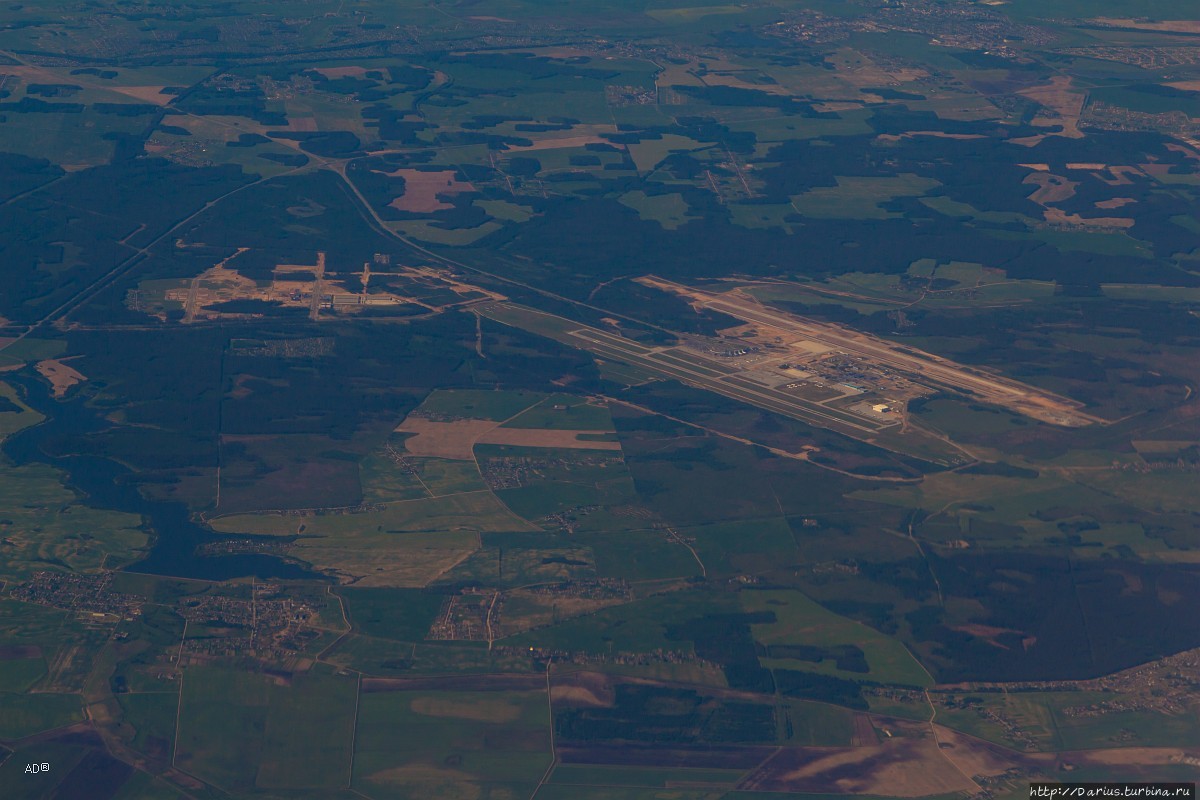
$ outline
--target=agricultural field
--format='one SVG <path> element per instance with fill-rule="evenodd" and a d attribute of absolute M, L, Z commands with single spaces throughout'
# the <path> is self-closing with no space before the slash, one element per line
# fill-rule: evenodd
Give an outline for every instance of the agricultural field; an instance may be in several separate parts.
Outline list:
<path fill-rule="evenodd" d="M 903 3 L 758 0 L 708 6 L 668 0 L 377 0 L 195 4 L 12 3 L 0 12 L 0 797 L 79 799 L 730 800 L 1026 797 L 1031 780 L 1195 780 L 1200 773 L 1197 475 L 1200 470 L 1200 39 L 1200 12 L 1180 0 L 907 0 Z"/>
<path fill-rule="evenodd" d="M 526 791 L 537 785 L 552 762 L 548 713 L 544 692 L 510 691 L 476 693 L 445 691 L 383 691 L 365 692 L 360 699 L 355 745 L 353 786 L 372 796 L 391 797 L 438 794 L 466 789 L 484 796 L 501 796 L 507 792 Z"/>
<path fill-rule="evenodd" d="M 229 790 L 250 788 L 285 789 L 310 786 L 331 788 L 344 787 L 350 766 L 357 688 L 355 680 L 314 674 L 284 687 L 263 676 L 248 675 L 223 669 L 199 667 L 185 672 L 180 698 L 179 725 L 173 762 Z"/>

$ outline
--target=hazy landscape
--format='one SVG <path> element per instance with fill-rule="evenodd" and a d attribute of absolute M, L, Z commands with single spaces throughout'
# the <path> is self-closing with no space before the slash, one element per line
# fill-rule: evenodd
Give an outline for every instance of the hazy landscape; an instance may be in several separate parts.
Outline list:
<path fill-rule="evenodd" d="M 1024 798 L 1035 780 L 1198 780 L 1200 769 L 1200 155 L 1200 8 L 1180 0 L 763 0 L 703 7 L 678 0 L 311 0 L 46 2 L 0 7 L 0 797 L 34 800 L 340 800 L 744 800 L 857 798 Z"/>

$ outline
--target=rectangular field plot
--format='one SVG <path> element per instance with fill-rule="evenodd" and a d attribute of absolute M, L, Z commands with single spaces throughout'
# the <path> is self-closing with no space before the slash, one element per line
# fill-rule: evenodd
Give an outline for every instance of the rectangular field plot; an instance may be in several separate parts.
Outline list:
<path fill-rule="evenodd" d="M 16 739 L 83 721 L 82 699 L 79 695 L 34 693 L 30 694 L 0 694 L 0 739 Z"/>
<path fill-rule="evenodd" d="M 799 592 L 787 591 L 751 591 L 740 594 L 746 611 L 772 613 L 775 622 L 751 626 L 755 639 L 767 647 L 769 657 L 763 660 L 764 666 L 819 672 L 847 679 L 864 679 L 917 686 L 928 686 L 933 680 L 902 644 L 862 624 L 834 614 Z"/>
<path fill-rule="evenodd" d="M 180 703 L 179 724 L 174 764 L 226 789 L 249 788 L 253 786 L 261 756 L 271 688 L 270 680 L 264 676 L 205 667 L 189 669 L 185 674 Z"/>
<path fill-rule="evenodd" d="M 224 789 L 311 787 L 333 788 L 346 786 L 349 776 L 357 684 L 353 678 L 311 675 L 298 676 L 285 686 L 266 676 L 211 667 L 194 667 L 184 673 L 175 764 Z"/>
<path fill-rule="evenodd" d="M 288 688 L 274 687 L 266 723 L 264 751 L 256 782 L 260 788 L 335 788 L 347 785 L 352 755 L 354 709 L 357 701 L 357 682 L 355 678 L 309 674 L 297 679 Z"/>
<path fill-rule="evenodd" d="M 687 768 L 666 768 L 592 765 L 576 764 L 562 764 L 557 766 L 549 782 L 554 785 L 569 785 L 585 787 L 594 787 L 701 788 L 715 788 L 730 787 L 738 781 L 745 772 L 738 770 Z"/>
<path fill-rule="evenodd" d="M 428 396 L 417 411 L 424 414 L 447 417 L 501 421 L 506 420 L 540 402 L 545 396 L 534 392 L 516 391 L 497 391 L 463 389 L 459 390 L 436 390 Z"/>
<path fill-rule="evenodd" d="M 522 691 L 490 692 L 420 692 L 388 691 L 362 693 L 356 738 L 353 788 L 375 798 L 486 797 L 529 795 L 551 763 L 549 713 L 545 693 Z"/>
<path fill-rule="evenodd" d="M 604 405 L 592 402 L 587 398 L 575 395 L 556 394 L 549 397 L 504 423 L 503 427 L 507 428 L 565 430 L 597 430 L 612 431 L 613 427 L 608 408 Z"/>

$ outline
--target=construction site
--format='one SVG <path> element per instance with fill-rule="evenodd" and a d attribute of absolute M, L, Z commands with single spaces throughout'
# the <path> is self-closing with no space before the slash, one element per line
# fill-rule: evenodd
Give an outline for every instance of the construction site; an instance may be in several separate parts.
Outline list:
<path fill-rule="evenodd" d="M 377 254 L 359 270 L 337 272 L 328 269 L 326 252 L 317 252 L 313 264 L 275 264 L 269 280 L 255 280 L 237 271 L 236 259 L 248 250 L 240 247 L 235 253 L 191 279 L 143 282 L 127 299 L 127 306 L 165 320 L 186 324 L 232 318 L 304 313 L 313 321 L 374 310 L 410 316 L 447 311 L 482 301 L 504 299 L 500 296 L 455 280 L 443 272 L 425 267 L 392 265 L 389 254 Z"/>

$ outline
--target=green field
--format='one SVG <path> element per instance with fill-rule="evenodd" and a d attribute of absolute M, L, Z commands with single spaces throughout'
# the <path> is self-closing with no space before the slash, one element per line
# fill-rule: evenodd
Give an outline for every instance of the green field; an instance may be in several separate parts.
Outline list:
<path fill-rule="evenodd" d="M 1191 714 L 1170 715 L 1148 711 L 1093 710 L 1104 704 L 1137 702 L 1111 692 L 1074 692 L 1032 692 L 993 694 L 955 695 L 955 700 L 969 700 L 970 706 L 951 708 L 939 706 L 937 718 L 939 722 L 987 740 L 1007 746 L 1015 745 L 1011 733 L 984 712 L 996 713 L 1013 722 L 1038 750 L 1046 752 L 1122 747 L 1156 747 L 1187 746 L 1200 740 L 1200 728 Z"/>
<path fill-rule="evenodd" d="M 551 785 L 644 787 L 653 788 L 669 788 L 690 784 L 708 784 L 715 787 L 735 784 L 745 773 L 738 770 L 693 768 L 669 769 L 646 767 L 577 765 L 573 764 L 559 764 L 550 777 Z"/>
<path fill-rule="evenodd" d="M 536 429 L 608 431 L 613 430 L 612 420 L 607 406 L 576 395 L 556 394 L 547 397 L 520 414 L 506 422 L 502 427 Z"/>
<path fill-rule="evenodd" d="M 433 497 L 485 490 L 486 486 L 475 463 L 471 462 L 432 458 L 413 459 L 417 476 L 424 487 Z"/>
<path fill-rule="evenodd" d="M 881 204 L 898 197 L 921 196 L 937 186 L 937 182 L 911 174 L 885 178 L 871 178 L 837 177 L 838 185 L 830 188 L 820 187 L 792 198 L 792 203 L 797 212 L 805 216 L 819 218 L 845 218 L 882 219 L 899 215 L 881 208 Z"/>
<path fill-rule="evenodd" d="M 336 787 L 345 786 L 349 775 L 357 687 L 354 679 L 310 674 L 294 679 L 288 686 L 281 686 L 265 676 L 213 667 L 192 667 L 185 672 L 179 711 L 179 726 L 175 762 L 216 785 L 232 790 L 249 788 Z"/>
<path fill-rule="evenodd" d="M 26 691 L 40 679 L 47 674 L 47 664 L 41 656 L 30 658 L 20 658 L 0 659 L 0 692 L 19 693 Z"/>
<path fill-rule="evenodd" d="M 90 508 L 80 503 L 75 494 L 63 485 L 61 472 L 41 464 L 14 467 L 0 464 L 0 504 L 5 510 L 4 535 L 8 546 L 0 554 L 0 577 L 23 578 L 50 565 L 81 572 L 96 572 L 102 567 L 113 568 L 134 561 L 148 542 L 148 535 L 140 528 L 141 520 L 136 515 Z"/>
<path fill-rule="evenodd" d="M 693 546 L 709 577 L 720 577 L 738 574 L 755 574 L 771 568 L 782 558 L 788 558 L 794 552 L 795 544 L 788 524 L 783 518 L 718 523 L 684 528 L 678 532 L 687 540 L 695 540 Z"/>
<path fill-rule="evenodd" d="M 395 458 L 385 451 L 369 454 L 360 464 L 360 480 L 364 502 L 377 503 L 416 499 L 430 496 L 428 492 L 421 482 L 415 471 L 401 467 L 396 463 Z M 403 444 L 397 440 L 389 443 L 394 451 L 399 451 Z"/>
<path fill-rule="evenodd" d="M 445 598 L 441 595 L 410 589 L 367 589 L 349 587 L 338 590 L 346 604 L 348 616 L 355 631 L 368 635 L 405 641 L 418 641 L 424 639 L 431 625 L 442 606 Z"/>
<path fill-rule="evenodd" d="M 519 646 L 533 646 L 585 652 L 645 652 L 659 649 L 692 652 L 691 641 L 669 638 L 670 620 L 684 617 L 702 617 L 706 612 L 733 609 L 732 600 L 696 592 L 683 591 L 651 597 L 601 611 L 583 618 L 568 621 L 552 627 L 506 639 L 504 643 Z"/>
<path fill-rule="evenodd" d="M 285 689 L 275 687 L 266 721 L 262 760 L 257 773 L 256 785 L 263 788 L 279 789 L 338 788 L 346 785 L 349 779 L 358 691 L 357 681 L 351 677 L 310 674 L 297 678 Z"/>
<path fill-rule="evenodd" d="M 0 693 L 0 739 L 18 739 L 45 731 L 66 726 L 83 720 L 82 699 L 77 695 L 36 693 L 24 694 Z"/>
<path fill-rule="evenodd" d="M 183 676 L 174 762 L 179 766 L 228 791 L 253 787 L 264 750 L 264 736 L 272 692 L 271 680 L 261 675 L 212 667 L 188 669 Z"/>
<path fill-rule="evenodd" d="M 740 594 L 742 606 L 748 611 L 775 613 L 776 622 L 752 625 L 755 640 L 767 645 L 811 645 L 821 647 L 852 644 L 862 650 L 870 669 L 867 675 L 840 670 L 828 659 L 816 664 L 792 659 L 767 659 L 763 665 L 819 672 L 853 680 L 866 678 L 874 681 L 923 687 L 933 685 L 932 677 L 900 642 L 859 623 L 834 614 L 799 592 L 771 591 L 747 591 Z"/>
<path fill-rule="evenodd" d="M 1200 214 L 1200 10 L 1178 0 L 714 0 L 547 0 L 13 3 L 0 4 L 0 523 L 0 742 L 0 800 L 873 800 L 891 794 L 958 800 L 971 793 L 1022 800 L 1030 780 L 1193 778 L 1200 739 L 1197 705 L 1197 472 L 1200 467 Z M 1089 413 L 1079 428 L 1001 407 L 848 345 L 817 348 L 784 324 L 736 319 L 698 293 L 721 294 L 890 343 L 1063 395 Z M 63 392 L 46 361 L 63 358 L 87 378 Z M 893 407 L 887 421 L 848 411 L 873 396 Z M 793 366 L 821 376 L 787 389 Z"/>
<path fill-rule="evenodd" d="M 821 747 L 846 746 L 851 744 L 855 732 L 854 713 L 846 709 L 823 703 L 791 700 L 781 708 L 782 720 L 786 740 L 795 745 Z"/>
<path fill-rule="evenodd" d="M 7 436 L 20 430 L 40 422 L 44 417 L 23 403 L 14 388 L 6 383 L 0 382 L 0 405 L 6 410 L 0 411 L 0 440 Z M 0 351 L 0 358 L 5 357 L 5 351 Z"/>
<path fill-rule="evenodd" d="M 26 337 L 19 340 L 11 342 L 0 349 L 0 366 L 8 366 L 27 362 L 53 358 L 63 354 L 67 349 L 67 341 L 60 339 L 45 339 L 34 337 Z"/>
<path fill-rule="evenodd" d="M 0 644 L 22 648 L 30 648 L 28 661 L 44 661 L 46 674 L 30 686 L 36 694 L 44 692 L 62 694 L 81 692 L 95 667 L 95 660 L 112 632 L 107 625 L 89 625 L 71 613 L 43 606 L 0 599 Z M 6 674 L 12 682 L 7 691 L 22 691 L 24 683 L 37 671 L 36 665 L 21 658 Z"/>
<path fill-rule="evenodd" d="M 487 490 L 475 490 L 445 497 L 402 500 L 386 504 L 382 510 L 339 514 L 335 513 L 300 516 L 273 514 L 241 514 L 218 518 L 213 525 L 216 530 L 232 533 L 248 533 L 278 536 L 301 535 L 300 546 L 321 546 L 320 540 L 327 538 L 352 542 L 373 532 L 390 534 L 470 531 L 495 531 L 528 529 L 528 524 L 507 512 Z"/>
<path fill-rule="evenodd" d="M 353 787 L 374 797 L 409 797 L 456 796 L 466 790 L 477 796 L 484 791 L 526 793 L 532 790 L 551 763 L 547 700 L 543 692 L 392 692 L 363 693 L 360 702 L 355 747 Z"/>
<path fill-rule="evenodd" d="M 689 214 L 689 206 L 680 194 L 647 195 L 644 191 L 639 190 L 625 194 L 620 199 L 621 203 L 637 211 L 642 219 L 654 221 L 665 229 L 673 230 L 685 224 L 692 218 Z"/>
<path fill-rule="evenodd" d="M 179 697 L 175 692 L 140 692 L 121 694 L 117 696 L 123 716 L 121 720 L 131 726 L 135 732 L 130 744 L 137 750 L 159 760 L 169 760 L 174 749 Z"/>
<path fill-rule="evenodd" d="M 420 413 L 455 418 L 480 419 L 496 421 L 507 420 L 544 399 L 544 395 L 522 391 L 493 391 L 456 389 L 454 390 L 436 390 L 425 399 L 417 410 Z"/>
<path fill-rule="evenodd" d="M 57 742 L 41 742 L 20 749 L 0 763 L 0 784 L 12 790 L 5 795 L 20 800 L 38 800 L 51 795 L 55 787 L 87 754 L 86 748 Z M 45 772 L 28 774 L 23 771 L 29 763 L 49 763 L 58 768 Z M 164 798 L 174 798 L 172 794 Z"/>

